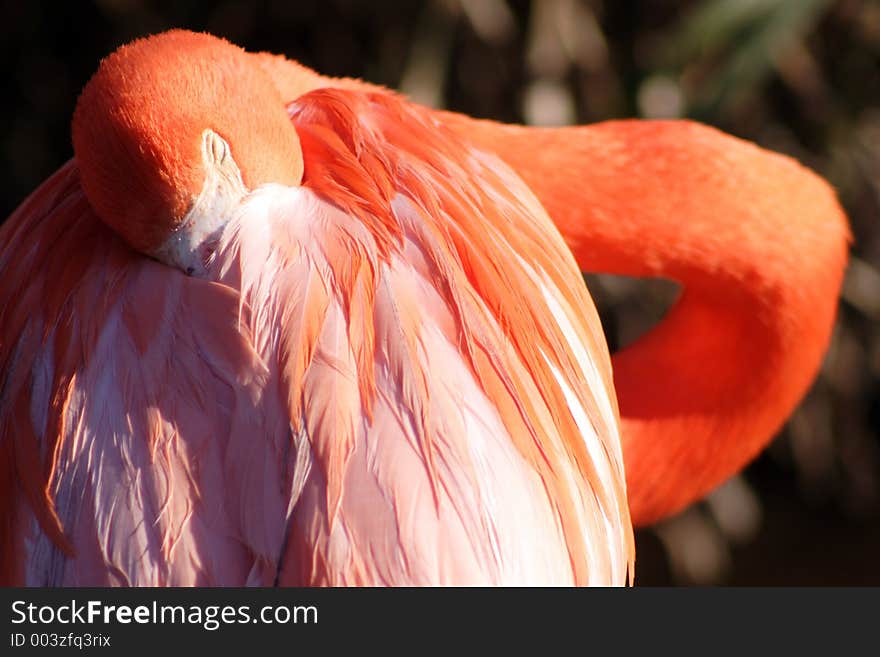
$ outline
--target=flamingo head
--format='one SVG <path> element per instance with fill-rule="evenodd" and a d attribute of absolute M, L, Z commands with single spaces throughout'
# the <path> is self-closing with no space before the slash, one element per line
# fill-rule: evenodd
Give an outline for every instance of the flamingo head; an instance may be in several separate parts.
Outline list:
<path fill-rule="evenodd" d="M 104 59 L 80 95 L 72 122 L 73 145 L 84 192 L 99 217 L 135 249 L 192 275 L 205 272 L 213 240 L 248 190 L 267 183 L 299 185 L 303 168 L 299 142 L 278 90 L 256 62 L 240 48 L 210 35 L 177 30 L 131 42 Z"/>

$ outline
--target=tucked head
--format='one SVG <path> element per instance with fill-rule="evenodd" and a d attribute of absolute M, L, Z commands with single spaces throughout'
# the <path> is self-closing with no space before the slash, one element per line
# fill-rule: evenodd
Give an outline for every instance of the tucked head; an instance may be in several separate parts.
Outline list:
<path fill-rule="evenodd" d="M 176 30 L 133 42 L 106 57 L 79 97 L 72 124 L 73 145 L 85 193 L 98 215 L 134 248 L 187 271 L 200 256 L 197 249 L 206 236 L 223 223 L 219 215 L 246 191 L 266 183 L 299 184 L 302 174 L 302 156 L 296 133 L 289 120 L 280 94 L 258 64 L 240 48 L 210 35 Z"/>

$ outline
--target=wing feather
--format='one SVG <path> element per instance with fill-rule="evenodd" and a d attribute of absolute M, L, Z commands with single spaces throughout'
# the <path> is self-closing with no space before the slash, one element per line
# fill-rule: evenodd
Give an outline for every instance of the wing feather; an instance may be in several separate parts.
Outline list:
<path fill-rule="evenodd" d="M 632 547 L 608 357 L 592 306 L 573 259 L 535 198 L 505 165 L 438 131 L 429 116 L 394 98 L 375 94 L 325 89 L 306 94 L 289 108 L 304 149 L 305 177 L 303 189 L 264 189 L 248 201 L 220 260 L 230 263 L 220 280 L 237 280 L 246 306 L 273 310 L 251 319 L 250 331 L 256 336 L 278 331 L 277 342 L 257 340 L 269 368 L 297 372 L 283 381 L 292 400 L 290 425 L 303 428 L 309 467 L 289 525 L 280 582 L 303 584 L 555 583 L 623 583 L 631 567 Z M 323 303 L 306 304 L 302 281 L 320 281 Z M 308 350 L 281 348 L 284 339 L 298 346 L 305 324 L 317 328 Z M 258 244 L 249 236 L 262 232 L 273 237 Z"/>
<path fill-rule="evenodd" d="M 270 376 L 239 321 L 240 296 L 228 286 L 195 279 L 132 253 L 97 220 L 82 195 L 72 162 L 52 178 L 3 227 L 0 256 L 0 294 L 4 303 L 0 329 L 0 366 L 4 378 L 0 403 L 0 448 L 6 457 L 1 465 L 3 582 L 46 585 L 163 584 L 244 584 L 249 576 L 271 584 L 283 542 L 289 496 L 289 425 Z"/>

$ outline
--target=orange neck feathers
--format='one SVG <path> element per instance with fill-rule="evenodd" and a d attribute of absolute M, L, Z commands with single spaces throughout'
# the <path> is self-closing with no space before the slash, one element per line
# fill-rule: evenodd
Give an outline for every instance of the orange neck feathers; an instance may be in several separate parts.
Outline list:
<path fill-rule="evenodd" d="M 204 188 L 206 174 L 202 153 L 203 134 L 210 129 L 228 143 L 245 185 L 251 189 L 263 183 L 299 184 L 302 172 L 302 161 L 296 133 L 287 118 L 279 92 L 260 66 L 240 48 L 210 35 L 176 30 L 130 43 L 107 57 L 82 92 L 73 118 L 72 131 L 74 149 L 84 189 L 97 214 L 136 250 L 152 253 L 179 227 Z"/>

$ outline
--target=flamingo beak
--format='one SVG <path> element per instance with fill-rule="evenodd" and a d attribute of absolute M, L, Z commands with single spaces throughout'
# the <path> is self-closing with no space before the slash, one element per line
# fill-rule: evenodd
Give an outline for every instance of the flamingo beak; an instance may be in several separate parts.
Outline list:
<path fill-rule="evenodd" d="M 214 131 L 207 129 L 202 134 L 201 150 L 205 172 L 205 180 L 201 192 L 194 202 L 178 228 L 151 255 L 161 262 L 178 269 L 190 276 L 206 277 L 221 233 L 248 191 L 243 182 L 240 170 L 232 155 L 228 143 Z"/>

